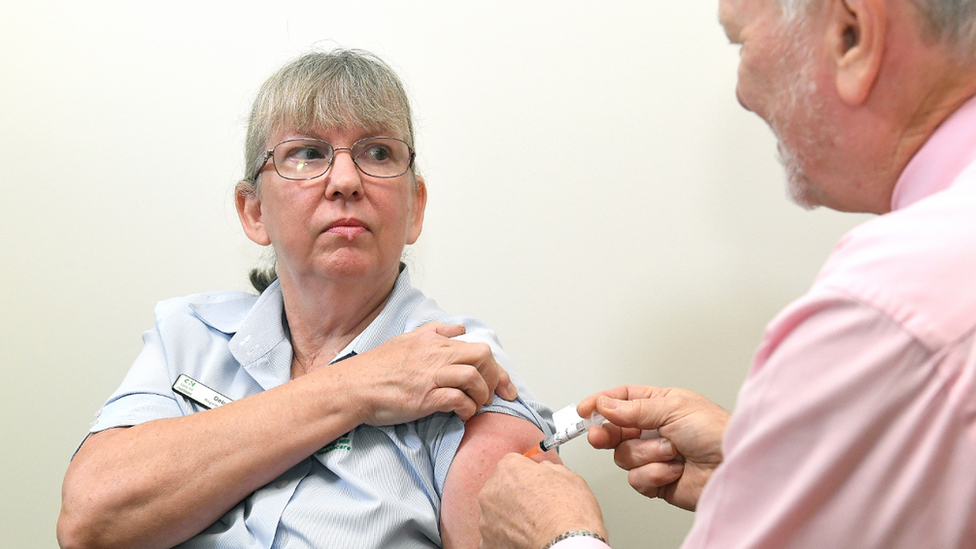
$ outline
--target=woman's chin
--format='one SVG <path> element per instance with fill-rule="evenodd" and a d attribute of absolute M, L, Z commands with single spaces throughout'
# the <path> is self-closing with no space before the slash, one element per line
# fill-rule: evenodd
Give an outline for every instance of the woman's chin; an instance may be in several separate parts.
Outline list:
<path fill-rule="evenodd" d="M 392 266 L 381 263 L 374 258 L 361 253 L 356 253 L 352 250 L 341 250 L 332 254 L 319 271 L 323 277 L 330 280 L 363 279 L 382 276 L 396 270 L 398 262 Z"/>

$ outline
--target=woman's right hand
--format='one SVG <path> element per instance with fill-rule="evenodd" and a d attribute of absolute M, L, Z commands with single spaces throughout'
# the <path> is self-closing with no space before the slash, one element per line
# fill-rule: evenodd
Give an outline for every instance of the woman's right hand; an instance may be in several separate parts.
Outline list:
<path fill-rule="evenodd" d="M 494 393 L 507 400 L 513 400 L 519 395 L 508 374 L 495 360 L 488 344 L 462 341 L 454 338 L 465 333 L 464 325 L 446 325 L 434 322 L 389 340 L 372 350 L 334 364 L 321 370 L 340 369 L 354 381 L 353 387 L 362 388 L 362 423 L 373 425 L 390 425 L 412 421 L 436 412 L 454 412 L 464 421 L 474 416 L 481 407 L 490 402 Z"/>

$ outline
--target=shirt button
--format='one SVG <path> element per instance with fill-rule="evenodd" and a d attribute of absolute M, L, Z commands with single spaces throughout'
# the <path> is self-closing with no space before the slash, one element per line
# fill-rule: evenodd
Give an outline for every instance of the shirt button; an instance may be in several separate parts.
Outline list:
<path fill-rule="evenodd" d="M 288 486 L 289 482 L 289 481 L 286 480 L 282 480 L 278 482 L 274 485 L 279 489 L 282 489 Z"/>

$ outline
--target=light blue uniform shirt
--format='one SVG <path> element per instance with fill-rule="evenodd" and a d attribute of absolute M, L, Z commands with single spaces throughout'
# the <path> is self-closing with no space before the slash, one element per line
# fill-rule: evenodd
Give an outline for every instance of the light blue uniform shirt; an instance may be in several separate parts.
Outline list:
<path fill-rule="evenodd" d="M 439 518 L 444 481 L 464 431 L 464 423 L 453 413 L 438 413 L 409 423 L 385 427 L 359 426 L 304 460 L 238 504 L 214 524 L 178 547 L 185 548 L 410 548 L 440 547 Z M 123 381 L 98 414 L 90 432 L 200 412 L 205 408 L 171 390 L 176 378 L 182 373 L 235 401 L 285 383 L 290 379 L 292 348 L 287 334 L 280 286 L 276 282 L 259 296 L 237 292 L 210 293 L 163 301 L 155 308 L 156 327 L 144 334 L 145 347 Z M 536 400 L 501 347 L 493 331 L 475 318 L 448 315 L 411 285 L 404 267 L 381 314 L 338 355 L 363 354 L 393 337 L 432 321 L 465 325 L 467 333 L 459 339 L 489 343 L 498 363 L 509 372 L 521 395 L 514 403 L 496 398 L 481 411 L 499 412 L 526 419 L 539 427 L 547 437 L 552 433 L 551 410 Z"/>

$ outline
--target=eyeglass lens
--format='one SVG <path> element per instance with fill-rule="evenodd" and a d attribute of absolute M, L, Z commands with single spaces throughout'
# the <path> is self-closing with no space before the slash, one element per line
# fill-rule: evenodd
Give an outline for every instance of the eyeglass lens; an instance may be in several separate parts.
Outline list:
<path fill-rule="evenodd" d="M 320 176 L 328 170 L 334 158 L 335 152 L 332 146 L 325 141 L 310 139 L 296 139 L 279 143 L 274 149 L 273 157 L 276 170 L 281 177 L 288 179 L 312 179 Z M 394 138 L 374 137 L 358 141 L 350 148 L 350 153 L 355 163 L 363 173 L 376 177 L 393 177 L 401 175 L 408 170 L 411 162 L 411 152 L 409 146 L 404 142 Z"/>

